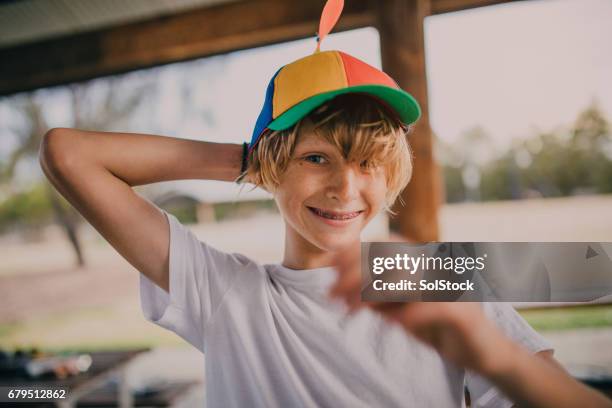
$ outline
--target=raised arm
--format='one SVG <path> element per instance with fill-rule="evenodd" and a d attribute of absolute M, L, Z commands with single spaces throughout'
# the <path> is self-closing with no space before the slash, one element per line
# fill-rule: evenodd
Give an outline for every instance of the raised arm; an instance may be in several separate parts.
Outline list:
<path fill-rule="evenodd" d="M 501 390 L 520 407 L 547 408 L 571 408 L 575 407 L 612 408 L 612 401 L 596 391 L 573 379 L 555 362 L 544 356 L 535 356 L 505 336 L 485 315 L 478 304 L 468 303 L 414 302 L 410 303 L 392 302 L 361 302 L 361 283 L 359 246 L 337 253 L 335 263 L 339 278 L 330 291 L 330 296 L 345 300 L 351 312 L 363 307 L 368 307 L 401 326 L 404 330 L 435 349 L 444 357 L 455 364 L 471 369 L 487 378 Z"/>
<path fill-rule="evenodd" d="M 242 149 L 240 145 L 215 143 L 141 134 L 97 132 L 63 128 L 55 128 L 46 133 L 42 143 L 39 156 L 42 169 L 53 185 L 129 263 L 164 290 L 169 291 L 168 265 L 169 249 L 169 227 L 164 215 L 159 209 L 136 193 L 131 187 L 156 182 L 183 179 L 200 179 L 232 181 L 239 175 Z"/>

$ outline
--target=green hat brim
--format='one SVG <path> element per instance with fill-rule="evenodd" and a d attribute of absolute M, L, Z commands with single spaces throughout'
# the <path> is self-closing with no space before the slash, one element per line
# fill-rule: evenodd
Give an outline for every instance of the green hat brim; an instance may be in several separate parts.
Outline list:
<path fill-rule="evenodd" d="M 341 94 L 358 93 L 371 95 L 378 98 L 388 105 L 392 109 L 393 109 L 403 123 L 409 125 L 417 121 L 421 114 L 420 106 L 413 96 L 403 90 L 381 85 L 360 85 L 340 89 L 315 95 L 300 102 L 281 114 L 278 118 L 274 119 L 267 127 L 272 130 L 284 130 L 290 128 L 316 108 L 326 102 Z"/>

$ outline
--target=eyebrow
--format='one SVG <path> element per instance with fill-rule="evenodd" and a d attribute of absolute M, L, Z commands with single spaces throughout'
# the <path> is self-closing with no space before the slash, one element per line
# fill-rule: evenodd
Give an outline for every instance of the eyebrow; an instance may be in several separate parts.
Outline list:
<path fill-rule="evenodd" d="M 310 140 L 302 142 L 297 144 L 295 150 L 326 150 L 337 149 L 334 145 L 325 140 Z"/>
<path fill-rule="evenodd" d="M 313 132 L 309 132 L 307 135 L 301 134 L 298 140 L 298 144 L 308 144 L 313 143 L 324 142 L 329 143 L 325 138 L 317 133 Z"/>

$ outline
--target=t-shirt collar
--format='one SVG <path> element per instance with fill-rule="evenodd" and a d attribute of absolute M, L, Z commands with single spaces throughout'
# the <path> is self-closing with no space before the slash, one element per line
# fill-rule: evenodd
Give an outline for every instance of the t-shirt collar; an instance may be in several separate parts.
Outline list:
<path fill-rule="evenodd" d="M 270 264 L 265 266 L 272 278 L 277 280 L 286 285 L 299 289 L 320 292 L 326 292 L 337 279 L 337 272 L 333 266 L 310 269 L 292 269 L 279 264 Z"/>

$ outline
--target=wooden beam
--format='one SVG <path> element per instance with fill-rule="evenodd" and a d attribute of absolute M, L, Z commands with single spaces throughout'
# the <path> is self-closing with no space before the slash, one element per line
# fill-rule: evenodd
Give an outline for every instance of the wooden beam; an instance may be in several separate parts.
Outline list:
<path fill-rule="evenodd" d="M 387 0 L 379 2 L 377 25 L 380 35 L 383 69 L 396 80 L 401 87 L 411 93 L 421 105 L 422 115 L 409 139 L 414 155 L 414 168 L 412 180 L 401 195 L 406 206 L 396 204 L 393 209 L 397 214 L 391 221 L 391 229 L 410 240 L 421 242 L 438 240 L 438 209 L 441 197 L 441 182 L 438 168 L 433 158 L 432 145 L 432 134 L 429 122 L 423 24 L 424 18 L 431 13 L 430 0 Z"/>
<path fill-rule="evenodd" d="M 0 49 L 0 95 L 78 81 L 142 68 L 307 37 L 314 38 L 324 1 L 248 0 L 213 6 L 149 20 L 46 41 Z M 347 1 L 343 15 L 335 31 L 340 31 L 372 25 L 375 18 L 372 13 L 374 0 Z"/>
<path fill-rule="evenodd" d="M 454 12 L 479 7 L 488 6 L 518 1 L 525 1 L 523 0 L 431 0 L 430 16 L 432 15 L 450 12 Z"/>

